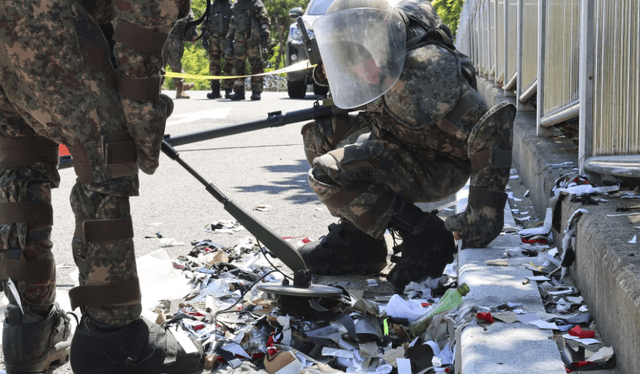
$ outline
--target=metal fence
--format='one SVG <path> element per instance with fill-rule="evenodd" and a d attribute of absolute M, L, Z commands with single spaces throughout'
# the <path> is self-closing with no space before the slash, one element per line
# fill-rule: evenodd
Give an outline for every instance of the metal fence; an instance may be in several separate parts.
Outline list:
<path fill-rule="evenodd" d="M 545 127 L 550 127 L 568 120 L 579 119 L 579 156 L 581 173 L 602 174 L 640 178 L 640 0 L 467 0 L 462 11 L 456 38 L 457 48 L 470 56 L 476 65 L 478 75 L 490 80 L 498 87 L 515 95 L 519 103 L 530 104 L 537 109 L 537 124 L 540 136 L 546 134 Z"/>

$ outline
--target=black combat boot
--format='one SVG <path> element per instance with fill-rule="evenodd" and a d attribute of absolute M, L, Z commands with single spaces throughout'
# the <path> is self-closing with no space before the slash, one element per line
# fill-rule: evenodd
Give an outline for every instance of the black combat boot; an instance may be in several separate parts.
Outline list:
<path fill-rule="evenodd" d="M 261 92 L 257 91 L 252 91 L 252 94 L 250 98 L 251 100 L 256 101 L 261 99 Z"/>
<path fill-rule="evenodd" d="M 231 94 L 229 98 L 233 101 L 245 100 L 245 93 L 244 89 L 237 91 L 232 94 Z"/>
<path fill-rule="evenodd" d="M 26 310 L 24 314 L 18 305 L 9 304 L 3 324 L 2 344 L 4 355 L 5 366 L 7 373 L 38 373 L 49 370 L 64 364 L 69 360 L 69 351 L 70 343 L 69 338 L 71 331 L 69 318 L 56 304 L 52 305 L 46 318 Z"/>
<path fill-rule="evenodd" d="M 186 337 L 185 347 L 179 342 L 171 331 L 171 327 L 164 327 L 142 318 L 124 327 L 117 329 L 110 328 L 109 325 L 102 324 L 85 315 L 82 319 L 73 337 L 71 348 L 71 367 L 75 373 L 90 374 L 132 373 L 141 374 L 155 374 L 159 373 L 176 374 L 200 374 L 204 369 L 204 350 L 199 343 Z"/>
<path fill-rule="evenodd" d="M 210 99 L 216 99 L 221 98 L 221 95 L 219 90 L 214 90 L 210 93 L 207 93 L 207 98 Z"/>
<path fill-rule="evenodd" d="M 402 242 L 393 248 L 394 254 L 390 260 L 396 264 L 387 276 L 388 281 L 393 285 L 396 292 L 401 293 L 407 284 L 413 281 L 418 282 L 429 277 L 436 278 L 441 276 L 447 264 L 452 263 L 457 250 L 452 232 L 445 229 L 443 220 L 436 216 L 437 212 L 424 212 L 418 207 L 397 197 L 394 203 L 391 230 L 401 236 Z M 401 253 L 401 257 L 396 255 Z"/>
<path fill-rule="evenodd" d="M 232 89 L 225 89 L 225 99 L 230 99 L 232 94 Z"/>
<path fill-rule="evenodd" d="M 330 224 L 329 233 L 318 241 L 307 243 L 298 250 L 305 262 L 307 267 L 313 274 L 345 273 L 374 274 L 383 270 L 387 264 L 387 247 L 384 239 L 376 239 L 363 232 L 347 220 L 343 219 L 337 224 Z"/>

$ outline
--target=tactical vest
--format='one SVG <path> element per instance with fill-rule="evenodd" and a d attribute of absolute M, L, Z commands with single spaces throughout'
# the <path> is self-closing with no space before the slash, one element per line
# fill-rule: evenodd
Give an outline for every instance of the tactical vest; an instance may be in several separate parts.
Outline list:
<path fill-rule="evenodd" d="M 208 18 L 207 28 L 208 32 L 212 35 L 218 34 L 223 36 L 223 37 L 227 34 L 231 17 L 231 10 L 232 4 L 227 0 L 216 0 L 211 6 Z"/>
<path fill-rule="evenodd" d="M 264 6 L 260 0 L 240 0 L 232 5 L 231 11 L 233 15 L 234 22 L 232 26 L 236 32 L 249 32 L 251 29 L 253 19 L 257 19 L 258 10 Z"/>

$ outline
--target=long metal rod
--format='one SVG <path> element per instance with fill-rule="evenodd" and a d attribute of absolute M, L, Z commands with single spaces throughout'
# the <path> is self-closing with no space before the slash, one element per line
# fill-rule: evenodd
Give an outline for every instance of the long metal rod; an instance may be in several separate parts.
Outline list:
<path fill-rule="evenodd" d="M 168 157 L 177 162 L 201 183 L 211 195 L 223 204 L 225 210 L 238 220 L 241 224 L 270 250 L 286 265 L 293 271 L 306 270 L 306 264 L 301 256 L 292 245 L 283 239 L 252 215 L 227 197 L 214 185 L 208 182 L 196 171 L 189 165 L 179 157 L 179 153 L 166 141 L 163 141 L 161 149 Z"/>
<path fill-rule="evenodd" d="M 165 135 L 164 140 L 171 146 L 177 146 L 232 135 L 268 128 L 283 126 L 288 124 L 329 117 L 347 113 L 352 110 L 338 108 L 334 106 L 319 106 L 313 108 L 294 111 L 283 114 L 280 111 L 269 113 L 266 119 L 255 120 L 234 124 L 182 135 L 175 136 Z"/>
<path fill-rule="evenodd" d="M 579 101 L 574 102 L 565 107 L 548 115 L 547 115 L 540 119 L 540 127 L 549 127 L 568 120 L 575 118 L 579 116 L 581 106 Z"/>

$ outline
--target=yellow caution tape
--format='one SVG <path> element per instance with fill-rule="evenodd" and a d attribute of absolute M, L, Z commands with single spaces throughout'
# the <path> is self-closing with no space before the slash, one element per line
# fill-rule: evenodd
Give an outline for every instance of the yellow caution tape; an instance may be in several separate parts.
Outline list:
<path fill-rule="evenodd" d="M 305 60 L 289 66 L 285 68 L 273 71 L 252 75 L 230 76 L 199 75 L 189 74 L 186 73 L 166 72 L 165 77 L 172 78 L 200 79 L 230 79 L 250 77 L 272 75 L 289 72 L 305 70 L 315 66 L 310 64 L 308 60 Z"/>

